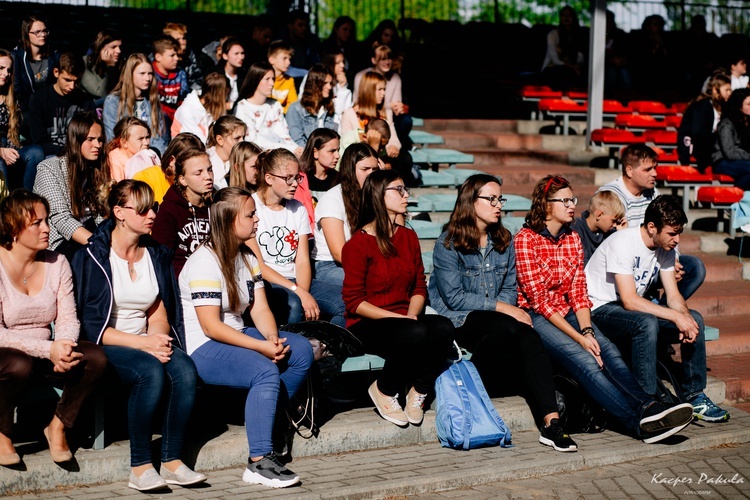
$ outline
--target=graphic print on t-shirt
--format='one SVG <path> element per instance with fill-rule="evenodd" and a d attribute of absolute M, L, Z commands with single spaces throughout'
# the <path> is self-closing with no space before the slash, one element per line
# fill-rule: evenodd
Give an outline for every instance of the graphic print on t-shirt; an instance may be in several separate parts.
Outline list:
<path fill-rule="evenodd" d="M 284 265 L 294 262 L 299 244 L 299 234 L 296 230 L 281 226 L 273 226 L 271 230 L 259 233 L 257 240 L 260 246 L 263 247 L 263 252 L 271 258 L 273 264 Z"/>

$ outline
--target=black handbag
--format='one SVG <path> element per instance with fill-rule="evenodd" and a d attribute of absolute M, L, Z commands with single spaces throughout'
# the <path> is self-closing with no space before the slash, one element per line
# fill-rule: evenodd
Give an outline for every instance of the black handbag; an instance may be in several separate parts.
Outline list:
<path fill-rule="evenodd" d="M 347 330 L 338 326 L 325 321 L 306 321 L 285 325 L 279 328 L 280 331 L 285 331 L 298 334 L 308 338 L 315 347 L 314 339 L 319 342 L 324 353 L 327 352 L 338 360 L 342 362 L 350 357 L 360 356 L 364 354 L 364 347 L 360 340 Z M 326 357 L 324 354 L 320 357 Z"/>

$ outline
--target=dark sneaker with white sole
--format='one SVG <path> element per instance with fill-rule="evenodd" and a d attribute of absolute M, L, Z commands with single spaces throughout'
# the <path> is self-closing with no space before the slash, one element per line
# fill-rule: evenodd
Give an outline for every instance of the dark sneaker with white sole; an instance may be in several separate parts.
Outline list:
<path fill-rule="evenodd" d="M 648 432 L 642 431 L 641 438 L 645 444 L 651 444 L 656 443 L 668 437 L 678 433 L 690 424 L 690 420 L 689 422 L 674 427 L 668 428 L 653 432 Z"/>
<path fill-rule="evenodd" d="M 639 425 L 640 429 L 643 433 L 658 434 L 663 431 L 687 424 L 691 422 L 693 417 L 693 406 L 688 403 L 683 403 L 671 406 L 666 405 L 658 402 L 654 402 L 644 410 Z"/>
<path fill-rule="evenodd" d="M 553 447 L 556 451 L 565 452 L 573 452 L 577 451 L 577 445 L 567 433 L 565 433 L 559 423 L 559 419 L 551 419 L 550 426 L 541 426 L 540 431 L 539 443 Z"/>
<path fill-rule="evenodd" d="M 297 484 L 300 480 L 299 476 L 287 468 L 275 457 L 273 453 L 265 455 L 261 460 L 254 462 L 250 462 L 243 474 L 243 481 L 250 483 L 263 485 L 276 488 L 283 488 Z"/>

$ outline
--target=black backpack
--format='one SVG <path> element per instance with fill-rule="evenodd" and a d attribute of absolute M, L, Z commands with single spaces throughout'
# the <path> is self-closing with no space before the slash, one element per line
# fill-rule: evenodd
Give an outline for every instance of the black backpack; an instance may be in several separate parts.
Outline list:
<path fill-rule="evenodd" d="M 561 427 L 569 434 L 580 433 L 598 433 L 605 430 L 607 423 L 605 410 L 594 401 L 573 378 L 565 374 L 558 373 L 553 376 L 556 392 L 556 396 Z"/>

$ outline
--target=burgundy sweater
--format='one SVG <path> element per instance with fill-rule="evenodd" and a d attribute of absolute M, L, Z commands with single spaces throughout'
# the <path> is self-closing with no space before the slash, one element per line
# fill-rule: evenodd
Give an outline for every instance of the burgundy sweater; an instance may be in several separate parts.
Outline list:
<path fill-rule="evenodd" d="M 411 297 L 416 295 L 427 296 L 426 283 L 418 238 L 414 230 L 399 226 L 392 239 L 398 253 L 392 257 L 385 257 L 380 251 L 375 237 L 361 231 L 355 233 L 342 249 L 342 264 L 345 272 L 342 293 L 346 308 L 347 328 L 364 318 L 356 313 L 358 306 L 364 301 L 386 310 L 400 314 L 407 314 Z"/>

